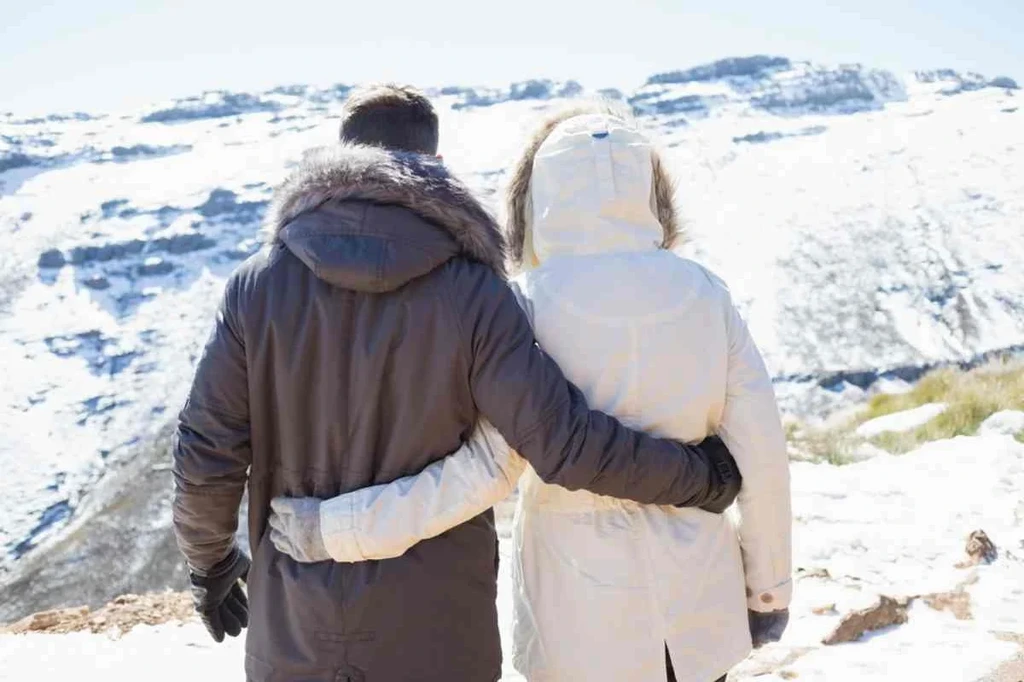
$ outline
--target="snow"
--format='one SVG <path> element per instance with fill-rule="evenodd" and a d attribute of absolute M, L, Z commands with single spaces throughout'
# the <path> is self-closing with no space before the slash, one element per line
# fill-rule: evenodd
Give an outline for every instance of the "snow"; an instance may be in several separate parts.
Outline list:
<path fill-rule="evenodd" d="M 926 680 L 938 682 L 960 682 L 983 679 L 1001 662 L 1012 658 L 1019 649 L 1017 645 L 997 638 L 968 623 L 956 621 L 951 615 L 933 612 L 928 606 L 916 604 L 910 609 L 910 623 L 868 638 L 865 642 L 827 647 L 818 646 L 815 637 L 785 637 L 786 645 L 776 647 L 771 656 L 791 655 L 805 647 L 811 649 L 791 662 L 778 667 L 786 674 L 771 673 L 757 676 L 757 680 L 767 682 L 796 679 L 806 682 L 857 682 L 870 680 L 889 682 L 895 680 Z M 745 671 L 761 671 L 763 667 L 748 660 L 730 680 L 748 679 L 755 676 Z"/>
<path fill-rule="evenodd" d="M 894 679 L 975 680 L 991 671 L 999 662 L 1012 658 L 1020 649 L 998 633 L 1024 633 L 1024 503 L 1024 446 L 1003 435 L 939 440 L 904 456 L 879 458 L 842 467 L 797 463 L 793 465 L 795 531 L 794 554 L 798 574 L 793 607 L 793 624 L 781 643 L 770 651 L 758 652 L 740 667 L 738 679 L 762 670 L 772 661 L 791 659 L 781 668 L 803 680 L 890 680 Z M 825 647 L 819 642 L 838 621 L 839 615 L 813 616 L 811 609 L 835 603 L 838 615 L 863 606 L 879 595 L 906 597 L 953 590 L 962 585 L 970 595 L 973 620 L 956 620 L 950 613 L 934 611 L 918 600 L 911 605 L 909 623 L 869 636 L 859 643 Z M 999 558 L 991 565 L 958 569 L 969 532 L 983 528 L 999 549 Z M 830 577 L 813 577 L 824 568 Z M 759 679 L 786 679 L 776 674 Z"/>
<path fill-rule="evenodd" d="M 1024 446 L 1005 436 L 977 436 L 934 442 L 904 456 L 883 458 L 841 467 L 800 463 L 793 464 L 796 586 L 790 627 L 781 642 L 758 651 L 735 670 L 729 679 L 836 681 L 891 680 L 978 681 L 1021 651 L 1008 635 L 1024 636 L 1024 498 Z M 15 679 L 70 680 L 82 670 L 101 670 L 105 682 L 126 682 L 144 677 L 153 680 L 207 679 L 242 680 L 242 643 L 236 639 L 216 646 L 198 623 L 185 625 L 141 626 L 118 640 L 102 635 L 0 635 L 0 667 Z M 862 607 L 881 594 L 898 598 L 950 591 L 961 586 L 970 594 L 971 620 L 957 620 L 951 613 L 935 611 L 917 598 L 911 605 L 907 624 L 870 634 L 854 643 L 826 647 L 819 642 L 847 611 Z M 1000 554 L 993 564 L 957 569 L 968 533 L 983 528 L 997 546 Z M 507 666 L 511 616 L 511 590 L 506 539 L 499 582 L 499 615 L 507 662 L 505 680 L 522 680 Z M 815 615 L 811 609 L 835 604 L 835 613 Z"/>
<path fill-rule="evenodd" d="M 851 577 L 857 585 L 857 592 L 873 591 L 899 595 L 912 595 L 951 589 L 967 576 L 954 566 L 963 556 L 965 540 L 971 531 L 983 528 L 997 545 L 1009 551 L 1001 563 L 980 569 L 997 579 L 1003 568 L 1013 567 L 1018 578 L 1024 577 L 1024 498 L 1019 495 L 1024 483 L 1024 446 L 1005 436 L 963 437 L 930 443 L 911 453 L 839 467 L 793 462 L 794 516 L 796 520 L 795 551 L 797 566 L 809 569 L 824 568 L 840 583 Z M 1003 597 L 1024 609 L 1024 583 L 1015 586 Z"/>
<path fill-rule="evenodd" d="M 979 434 L 984 435 L 1003 435 L 1014 436 L 1020 434 L 1024 434 L 1024 412 L 1015 410 L 1003 410 L 992 415 L 983 422 L 979 428 Z"/>
<path fill-rule="evenodd" d="M 862 68 L 755 59 L 716 64 L 626 93 L 665 148 L 665 159 L 679 181 L 678 203 L 691 237 L 683 252 L 707 264 L 729 283 L 774 376 L 782 407 L 801 415 L 825 415 L 866 396 L 875 380 L 906 381 L 931 363 L 970 360 L 987 351 L 1024 346 L 1024 172 L 1024 114 L 1016 91 L 945 71 L 925 79 Z M 286 87 L 263 93 L 209 93 L 124 114 L 0 120 L 0 278 L 0 576 L 63 532 L 86 510 L 98 481 L 175 417 L 227 274 L 260 246 L 257 227 L 272 190 L 305 149 L 335 140 L 337 115 L 349 87 Z M 431 92 L 439 106 L 444 160 L 492 204 L 507 168 L 536 119 L 577 90 L 576 84 L 533 80 L 504 89 L 447 88 Z M 951 95 L 949 83 L 968 83 Z"/>
<path fill-rule="evenodd" d="M 99 674 L 105 682 L 122 682 L 145 679 L 157 682 L 187 679 L 211 679 L 244 681 L 242 640 L 232 639 L 220 645 L 215 644 L 200 624 L 177 625 L 168 624 L 159 626 L 139 626 L 122 638 L 84 633 L 57 635 L 36 634 L 0 636 L 0 666 L 12 680 L 33 679 L 41 681 L 78 679 L 84 671 L 89 671 L 93 680 Z"/>
<path fill-rule="evenodd" d="M 913 384 L 902 379 L 882 377 L 877 380 L 872 386 L 872 392 L 876 394 L 885 394 L 898 395 L 910 392 L 913 388 Z"/>
<path fill-rule="evenodd" d="M 850 454 L 850 458 L 854 461 L 863 461 L 877 457 L 889 455 L 887 451 L 870 443 L 860 443 L 855 446 Z"/>
<path fill-rule="evenodd" d="M 855 432 L 858 437 L 869 438 L 888 432 L 895 432 L 900 433 L 910 431 L 925 424 L 946 411 L 947 407 L 944 403 L 929 403 L 915 408 L 890 414 L 867 421 L 858 426 Z"/>

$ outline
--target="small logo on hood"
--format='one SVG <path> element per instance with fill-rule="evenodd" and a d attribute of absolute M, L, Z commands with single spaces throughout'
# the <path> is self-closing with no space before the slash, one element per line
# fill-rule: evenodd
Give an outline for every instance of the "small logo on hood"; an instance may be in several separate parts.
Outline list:
<path fill-rule="evenodd" d="M 607 137 L 608 137 L 609 133 L 608 131 L 602 131 L 598 132 L 594 132 L 592 133 L 592 137 L 596 139 L 603 139 Z"/>

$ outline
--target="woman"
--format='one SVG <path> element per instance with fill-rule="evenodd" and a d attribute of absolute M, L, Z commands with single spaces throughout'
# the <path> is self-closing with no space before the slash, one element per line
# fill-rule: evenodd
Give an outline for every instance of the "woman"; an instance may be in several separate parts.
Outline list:
<path fill-rule="evenodd" d="M 693 442 L 717 432 L 737 459 L 743 478 L 738 518 L 698 510 L 649 506 L 544 484 L 487 424 L 481 424 L 465 447 L 414 476 L 327 500 L 275 500 L 271 522 L 274 545 L 301 561 L 330 555 L 337 562 L 397 557 L 415 543 L 467 521 L 504 498 L 519 481 L 521 491 L 514 526 L 514 666 L 531 681 L 709 681 L 719 679 L 756 644 L 778 639 L 786 624 L 791 591 L 790 492 L 785 442 L 771 384 L 760 356 L 723 283 L 700 266 L 669 251 L 679 237 L 669 178 L 655 150 L 630 118 L 604 108 L 565 111 L 547 121 L 533 137 L 513 173 L 506 197 L 512 257 L 524 272 L 512 282 L 534 326 L 537 341 L 583 391 L 591 405 L 652 434 Z"/>

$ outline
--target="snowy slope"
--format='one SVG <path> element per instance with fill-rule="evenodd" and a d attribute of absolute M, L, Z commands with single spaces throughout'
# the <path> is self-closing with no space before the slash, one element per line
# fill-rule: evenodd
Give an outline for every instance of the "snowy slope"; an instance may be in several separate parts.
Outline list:
<path fill-rule="evenodd" d="M 915 452 L 844 467 L 799 463 L 793 469 L 797 583 L 790 627 L 782 641 L 757 652 L 730 675 L 730 680 L 845 682 L 908 680 L 952 682 L 1017 680 L 1024 668 L 1024 502 L 1018 492 L 1024 488 L 1024 446 L 1008 436 L 985 436 L 934 442 Z M 103 635 L 0 635 L 0 667 L 13 679 L 61 680 L 73 677 L 81 670 L 102 670 L 105 682 L 133 681 L 143 675 L 154 682 L 192 678 L 242 680 L 243 653 L 241 640 L 215 645 L 199 624 L 138 627 L 120 640 Z M 854 643 L 823 647 L 821 641 L 845 614 L 884 595 L 899 599 L 953 592 L 963 588 L 964 620 L 948 610 L 938 611 L 919 598 L 910 603 L 907 623 L 868 635 Z M 510 667 L 511 597 L 507 517 L 503 537 L 498 603 L 506 663 L 505 680 L 523 680 Z M 960 568 L 967 533 L 983 528 L 997 545 L 998 557 L 993 564 Z M 1002 667 L 1007 677 L 995 675 Z"/>
<path fill-rule="evenodd" d="M 905 374 L 933 361 L 969 360 L 982 352 L 1024 344 L 1024 115 L 1014 83 L 942 71 L 905 77 L 859 67 L 831 67 L 752 57 L 654 77 L 627 97 L 667 146 L 693 242 L 687 251 L 726 277 L 761 343 L 785 405 L 792 410 L 820 410 L 889 369 Z M 290 86 L 263 93 L 211 93 L 123 115 L 70 115 L 34 119 L 0 116 L 0 364 L 0 575 L 86 508 L 98 480 L 167 424 L 180 404 L 226 274 L 259 246 L 257 228 L 272 189 L 306 148 L 334 140 L 337 114 L 349 89 Z M 577 83 L 530 81 L 500 91 L 447 86 L 433 92 L 442 114 L 442 151 L 447 162 L 485 196 L 493 198 L 504 168 L 537 116 L 581 92 Z"/>

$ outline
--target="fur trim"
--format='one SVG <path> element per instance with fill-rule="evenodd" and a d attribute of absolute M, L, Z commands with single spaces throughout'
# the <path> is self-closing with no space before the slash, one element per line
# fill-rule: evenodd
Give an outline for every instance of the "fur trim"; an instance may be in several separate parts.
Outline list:
<path fill-rule="evenodd" d="M 543 121 L 530 137 L 521 155 L 512 170 L 505 192 L 506 229 L 511 260 L 515 268 L 521 268 L 525 257 L 532 256 L 532 248 L 526 248 L 531 239 L 529 227 L 532 209 L 530 191 L 534 158 L 546 139 L 561 123 L 578 116 L 590 114 L 607 114 L 628 121 L 634 121 L 633 113 L 627 106 L 609 101 L 600 101 L 592 103 L 572 106 L 555 112 Z M 657 216 L 664 232 L 661 248 L 670 249 L 677 245 L 683 236 L 674 204 L 675 184 L 657 152 L 652 150 L 653 189 Z"/>
<path fill-rule="evenodd" d="M 662 227 L 664 235 L 661 248 L 670 250 L 679 244 L 683 237 L 674 202 L 674 198 L 676 191 L 676 184 L 667 169 L 657 149 L 652 149 L 651 156 L 652 160 L 653 188 L 656 212 L 658 220 Z"/>
<path fill-rule="evenodd" d="M 452 175 L 439 160 L 431 156 L 388 151 L 380 148 L 342 143 L 307 151 L 298 167 L 277 190 L 268 212 L 265 228 L 271 240 L 277 241 L 281 229 L 301 214 L 311 211 L 330 200 L 361 200 L 403 207 L 446 230 L 466 255 L 487 265 L 501 275 L 505 275 L 505 252 L 503 236 L 495 220 L 473 196 L 470 190 Z"/>

